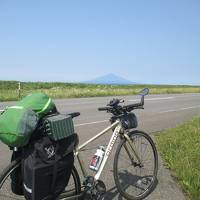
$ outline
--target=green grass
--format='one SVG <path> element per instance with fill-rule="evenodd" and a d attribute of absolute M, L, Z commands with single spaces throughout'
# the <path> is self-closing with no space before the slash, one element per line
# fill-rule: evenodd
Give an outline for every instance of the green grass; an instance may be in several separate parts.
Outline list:
<path fill-rule="evenodd" d="M 179 86 L 173 85 L 106 85 L 84 84 L 67 83 L 51 82 L 21 82 L 21 93 L 22 97 L 30 93 L 35 92 L 43 92 L 49 95 L 53 98 L 61 98 L 84 97 L 108 96 L 114 96 L 123 95 L 121 96 L 137 94 L 142 88 L 146 87 L 150 88 L 150 94 L 158 94 L 181 93 L 200 93 L 200 86 L 191 86 L 183 85 Z M 18 98 L 18 81 L 0 81 L 0 101 L 17 100 Z"/>
<path fill-rule="evenodd" d="M 156 136 L 156 140 L 158 144 L 158 147 L 160 151 L 162 156 L 173 173 L 174 174 L 186 193 L 188 193 L 191 200 L 200 200 L 200 118 L 197 118 L 178 126 L 175 128 L 167 130 Z"/>

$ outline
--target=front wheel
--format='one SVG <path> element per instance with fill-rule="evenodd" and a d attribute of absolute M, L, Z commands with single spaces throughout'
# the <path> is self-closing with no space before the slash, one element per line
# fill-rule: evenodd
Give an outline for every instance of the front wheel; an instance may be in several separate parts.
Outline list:
<path fill-rule="evenodd" d="M 118 190 L 122 196 L 129 200 L 139 200 L 143 199 L 152 192 L 156 185 L 157 181 L 158 161 L 158 157 L 156 148 L 154 143 L 150 136 L 144 132 L 135 130 L 129 133 L 128 135 L 130 139 L 128 143 L 127 139 L 123 138 L 120 142 L 117 148 L 114 160 L 114 177 L 116 185 Z"/>

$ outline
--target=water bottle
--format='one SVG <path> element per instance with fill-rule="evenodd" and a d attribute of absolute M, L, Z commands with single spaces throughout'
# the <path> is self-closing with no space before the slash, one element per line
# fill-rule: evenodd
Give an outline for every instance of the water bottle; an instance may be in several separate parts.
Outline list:
<path fill-rule="evenodd" d="M 90 161 L 90 165 L 89 167 L 91 170 L 98 171 L 99 168 L 104 156 L 105 152 L 105 147 L 103 146 L 99 146 L 99 147 L 96 151 L 96 152 L 92 158 L 91 163 Z"/>

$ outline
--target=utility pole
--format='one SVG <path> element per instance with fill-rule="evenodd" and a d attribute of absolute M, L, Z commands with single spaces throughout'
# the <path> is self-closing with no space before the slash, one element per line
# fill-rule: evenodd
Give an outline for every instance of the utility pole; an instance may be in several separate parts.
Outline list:
<path fill-rule="evenodd" d="M 18 86 L 18 98 L 21 99 L 21 83 L 19 81 Z"/>

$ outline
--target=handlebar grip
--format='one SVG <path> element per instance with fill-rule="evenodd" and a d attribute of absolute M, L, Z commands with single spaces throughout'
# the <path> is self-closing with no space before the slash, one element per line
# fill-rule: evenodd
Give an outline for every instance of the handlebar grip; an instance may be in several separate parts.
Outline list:
<path fill-rule="evenodd" d="M 67 114 L 69 115 L 73 118 L 79 116 L 80 114 L 80 112 L 75 112 Z"/>
<path fill-rule="evenodd" d="M 101 107 L 97 109 L 100 111 L 106 111 L 110 108 L 108 107 Z"/>

